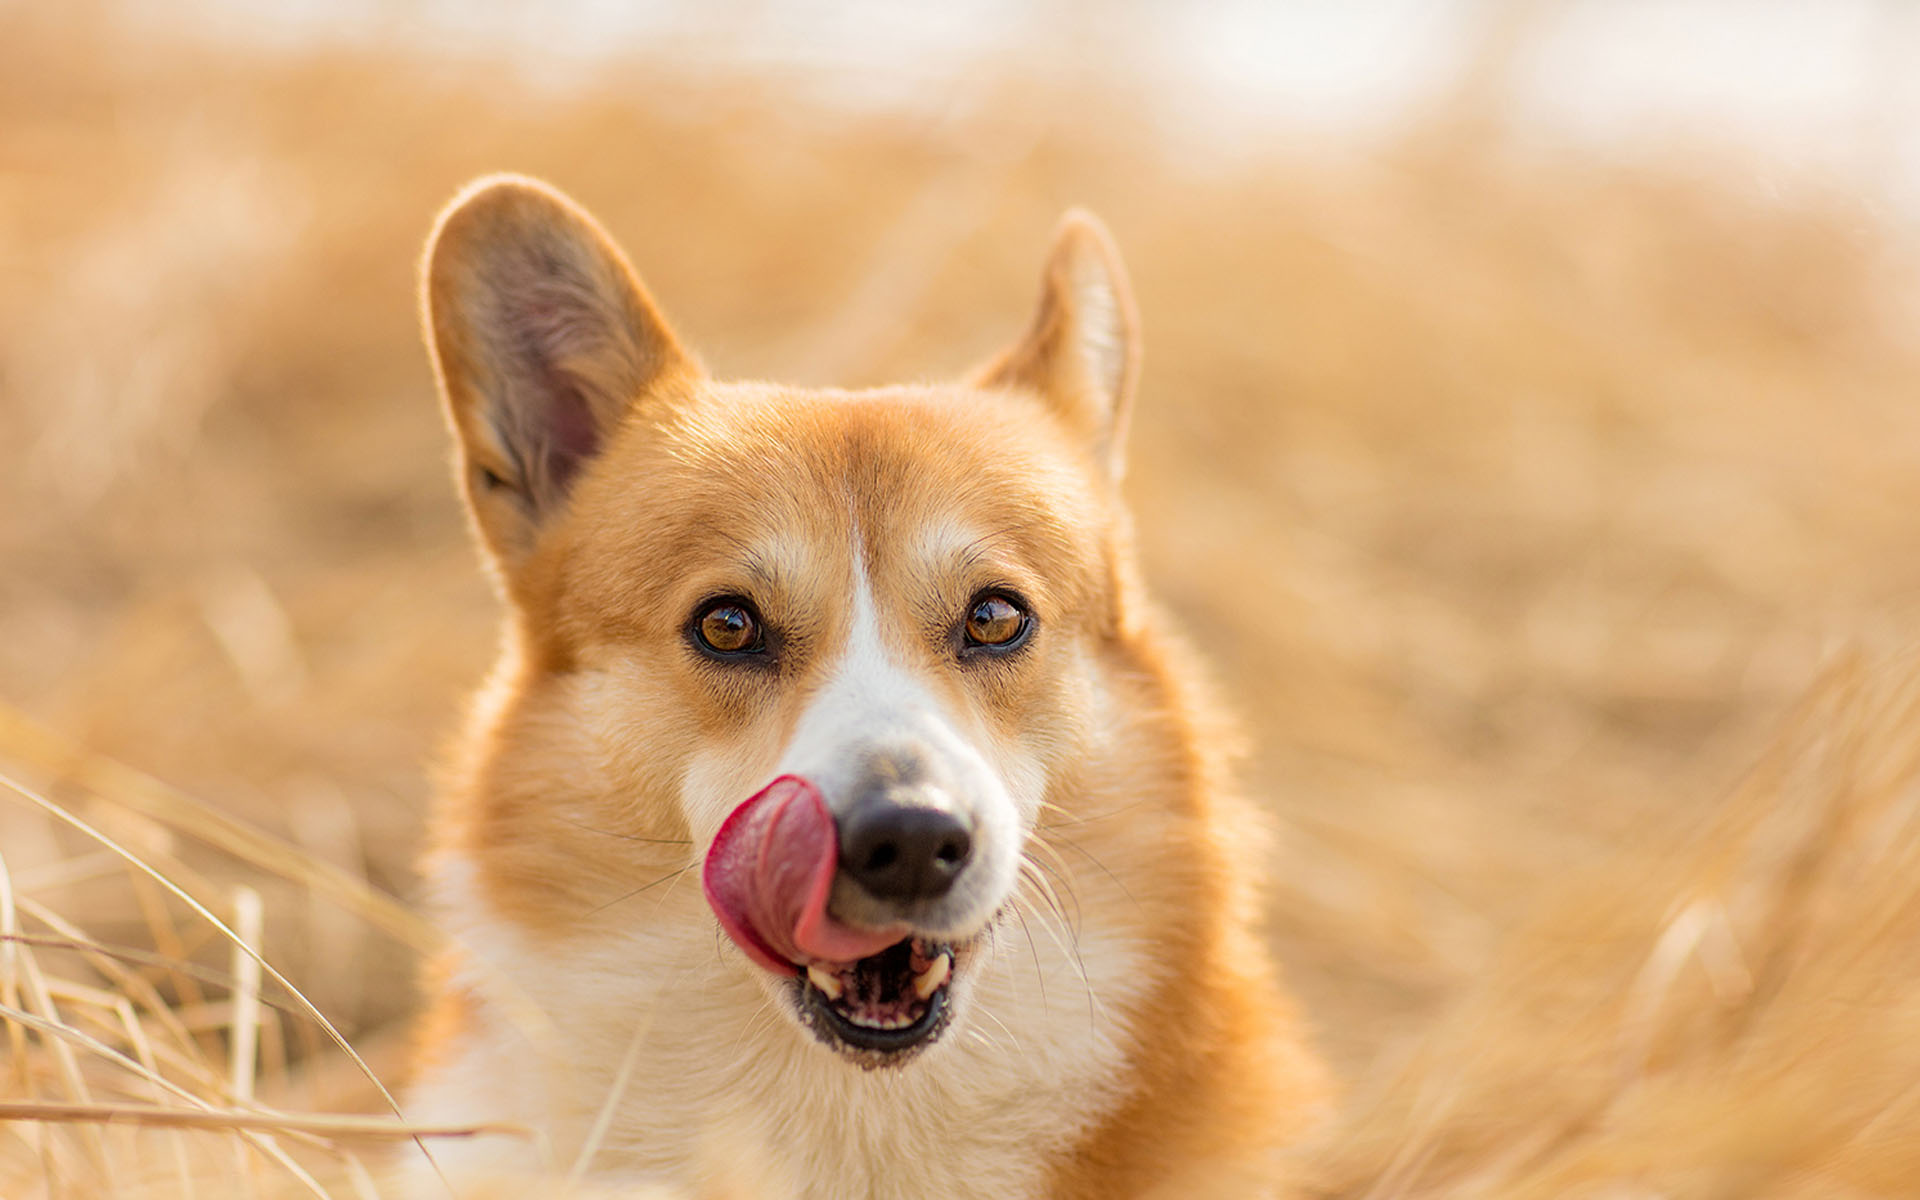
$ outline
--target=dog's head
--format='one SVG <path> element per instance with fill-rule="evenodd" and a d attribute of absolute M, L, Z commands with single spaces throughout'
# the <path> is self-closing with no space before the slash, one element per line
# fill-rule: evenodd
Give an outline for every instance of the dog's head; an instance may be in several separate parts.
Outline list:
<path fill-rule="evenodd" d="M 544 939 L 582 937 L 637 914 L 613 901 L 678 863 L 701 876 L 712 915 L 739 950 L 734 969 L 754 973 L 794 1020 L 867 1065 L 897 1062 L 934 1040 L 966 999 L 968 962 L 1018 886 L 1028 835 L 1115 730 L 1095 664 L 1127 618 L 1131 568 L 1116 482 L 1137 357 L 1132 303 L 1117 255 L 1092 217 L 1069 215 L 1047 260 L 1038 314 L 1015 346 L 961 383 L 842 392 L 713 381 L 678 341 L 618 250 L 584 211 L 535 181 L 499 177 L 471 187 L 443 215 L 427 252 L 425 314 L 467 503 L 513 612 L 510 651 L 474 796 L 456 838 L 500 908 Z"/>

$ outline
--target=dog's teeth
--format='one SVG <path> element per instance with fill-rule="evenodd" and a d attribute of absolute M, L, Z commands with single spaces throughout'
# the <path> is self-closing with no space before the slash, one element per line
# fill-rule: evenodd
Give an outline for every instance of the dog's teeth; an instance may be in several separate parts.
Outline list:
<path fill-rule="evenodd" d="M 927 1000 L 951 975 L 951 956 L 943 952 L 932 963 L 929 967 L 914 978 L 914 992 L 921 1001 Z"/>
<path fill-rule="evenodd" d="M 814 965 L 807 967 L 807 976 L 812 985 L 831 1000 L 839 1000 L 843 993 L 843 986 L 838 976 L 827 972 Z"/>

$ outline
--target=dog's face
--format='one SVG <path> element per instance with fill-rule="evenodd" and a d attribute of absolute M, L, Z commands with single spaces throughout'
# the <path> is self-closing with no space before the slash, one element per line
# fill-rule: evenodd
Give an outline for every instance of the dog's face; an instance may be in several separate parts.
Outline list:
<path fill-rule="evenodd" d="M 700 874 L 712 916 L 784 1013 L 864 1066 L 896 1064 L 932 1042 L 967 1002 L 968 966 L 1021 883 L 1027 839 L 1108 729 L 1094 664 L 1117 629 L 1130 570 L 1115 489 L 1124 419 L 1135 370 L 1132 310 L 1117 257 L 1090 218 L 1068 218 L 1048 264 L 1040 311 L 1024 339 L 965 383 L 845 393 L 713 382 L 681 347 L 607 237 L 571 203 L 532 181 L 505 178 L 470 189 L 441 219 L 426 264 L 428 326 L 474 521 L 514 608 L 517 654 L 495 749 L 461 838 L 495 906 L 545 939 L 588 938 L 635 913 L 609 901 L 677 863 Z"/>

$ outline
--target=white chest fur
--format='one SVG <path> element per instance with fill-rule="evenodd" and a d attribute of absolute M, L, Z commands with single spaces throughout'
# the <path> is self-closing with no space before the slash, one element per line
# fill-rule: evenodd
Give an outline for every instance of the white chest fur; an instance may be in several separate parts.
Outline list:
<path fill-rule="evenodd" d="M 773 1003 L 731 950 L 721 951 L 697 891 L 682 888 L 640 927 L 611 945 L 535 946 L 467 901 L 446 911 L 473 914 L 459 933 L 475 963 L 460 981 L 483 999 L 481 1021 L 413 1093 L 408 1116 L 429 1121 L 512 1120 L 535 1126 L 550 1140 L 549 1157 L 501 1139 L 442 1147 L 436 1155 L 450 1179 L 506 1170 L 567 1170 L 591 1143 L 590 1178 L 602 1183 L 666 1181 L 697 1197 L 811 1200 L 1035 1196 L 1053 1156 L 1117 1101 L 1127 1051 L 1123 1014 L 1135 993 L 1139 955 L 1113 935 L 1088 925 L 1073 935 L 1048 914 L 1003 922 L 956 982 L 957 1019 L 939 1043 L 900 1068 L 863 1071 L 816 1042 Z M 467 891 L 464 879 L 442 876 L 442 896 Z"/>

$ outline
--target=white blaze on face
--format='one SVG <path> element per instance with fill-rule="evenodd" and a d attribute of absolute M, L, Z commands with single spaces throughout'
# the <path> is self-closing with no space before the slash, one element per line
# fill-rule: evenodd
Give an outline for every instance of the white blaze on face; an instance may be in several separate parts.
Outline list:
<path fill-rule="evenodd" d="M 943 928 L 929 928 L 924 932 L 962 937 L 975 932 L 1002 904 L 1015 879 L 1021 835 L 1018 806 L 963 715 L 953 712 L 889 651 L 864 565 L 857 558 L 847 640 L 818 692 L 810 699 L 774 775 L 800 775 L 817 785 L 837 816 L 854 800 L 875 755 L 894 753 L 916 758 L 925 768 L 925 785 L 943 792 L 953 811 L 969 820 L 973 828 L 973 858 L 934 917 Z"/>

